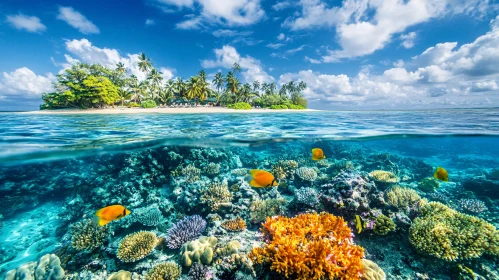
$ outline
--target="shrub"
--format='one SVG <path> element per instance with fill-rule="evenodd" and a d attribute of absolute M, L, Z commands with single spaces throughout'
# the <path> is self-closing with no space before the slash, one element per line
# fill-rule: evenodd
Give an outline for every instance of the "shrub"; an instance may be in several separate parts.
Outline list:
<path fill-rule="evenodd" d="M 289 110 L 290 109 L 297 110 L 301 110 L 308 109 L 305 106 L 301 105 L 297 105 L 291 104 L 292 105 L 288 105 Z"/>
<path fill-rule="evenodd" d="M 136 107 L 140 107 L 140 104 L 135 102 L 129 102 L 127 107 L 130 108 Z"/>
<path fill-rule="evenodd" d="M 156 102 L 153 100 L 146 100 L 142 102 L 141 105 L 142 108 L 153 108 L 157 106 Z"/>
<path fill-rule="evenodd" d="M 245 102 L 239 102 L 237 103 L 228 105 L 227 107 L 231 109 L 240 110 L 248 110 L 252 109 L 252 106 L 249 104 Z"/>
<path fill-rule="evenodd" d="M 289 108 L 285 105 L 281 104 L 282 105 L 273 105 L 269 108 L 271 109 L 278 110 L 283 109 L 287 109 Z"/>

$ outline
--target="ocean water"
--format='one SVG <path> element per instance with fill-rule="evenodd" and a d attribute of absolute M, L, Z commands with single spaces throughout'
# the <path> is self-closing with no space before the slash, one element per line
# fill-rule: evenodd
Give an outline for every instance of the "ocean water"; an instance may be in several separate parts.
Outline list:
<path fill-rule="evenodd" d="M 130 279 L 341 279 L 499 279 L 499 120 L 499 110 L 495 109 L 387 112 L 323 112 L 171 115 L 159 114 L 124 115 L 43 115 L 19 113 L 0 113 L 0 276 L 35 272 L 45 254 L 54 254 L 60 260 L 43 266 L 49 279 L 112 279 L 112 273 L 122 270 L 130 272 Z M 277 234 L 279 222 L 298 225 L 306 217 L 317 218 L 321 215 L 345 221 L 328 230 L 326 224 L 309 223 L 309 232 Z M 132 213 L 103 226 L 97 225 L 96 211 L 109 205 L 122 205 Z M 268 171 L 276 180 L 277 187 L 256 188 L 249 185 L 252 169 Z M 155 267 L 166 262 L 172 268 L 180 268 L 181 276 L 154 276 Z M 346 243 L 362 251 L 360 257 L 345 249 L 330 251 L 325 246 L 316 253 L 312 247 L 321 242 L 335 248 Z M 361 258 L 374 261 L 379 278 L 366 278 L 372 271 L 365 264 L 356 266 Z M 200 249 L 202 267 L 189 265 L 188 259 L 197 262 L 187 247 Z M 448 181 L 433 179 L 437 166 L 448 171 Z M 186 246 L 199 241 L 200 236 L 215 237 L 217 242 Z M 326 159 L 311 160 L 314 147 L 322 149 Z M 156 236 L 148 241 L 131 240 L 135 233 L 139 236 Z M 339 227 L 348 228 L 347 237 L 341 237 Z M 328 233 L 314 235 L 323 228 Z M 303 272 L 303 266 L 314 272 Z"/>

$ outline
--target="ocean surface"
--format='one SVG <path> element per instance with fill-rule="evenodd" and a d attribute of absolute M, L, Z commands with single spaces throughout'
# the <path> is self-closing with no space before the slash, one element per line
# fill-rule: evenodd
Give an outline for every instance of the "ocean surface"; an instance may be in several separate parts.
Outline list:
<path fill-rule="evenodd" d="M 120 279 L 271 279 L 481 279 L 499 279 L 499 113 L 499 109 L 464 109 L 458 110 L 269 113 L 261 114 L 206 114 L 184 115 L 157 114 L 117 115 L 43 115 L 24 113 L 0 113 L 0 279 L 35 273 L 44 266 L 42 277 L 53 279 L 115 279 L 113 273 L 123 270 L 130 272 Z M 110 205 L 121 205 L 131 212 L 101 227 L 95 212 Z M 282 236 L 273 231 L 284 223 L 299 223 L 306 220 L 311 228 L 303 235 L 287 232 Z M 315 224 L 309 221 L 318 217 L 340 219 L 349 233 L 341 240 L 338 225 L 328 230 L 327 224 Z M 250 170 L 267 171 L 272 177 L 256 188 Z M 311 248 L 320 243 L 332 251 L 321 256 Z M 195 248 L 205 257 L 196 259 L 186 248 Z M 315 147 L 321 149 L 325 158 L 312 158 Z M 218 240 L 207 245 L 200 236 L 213 237 Z M 337 249 L 346 242 L 356 249 L 347 249 Z M 50 262 L 45 265 L 43 257 L 54 253 Z M 317 229 L 325 229 L 327 234 L 314 235 Z M 365 259 L 376 264 L 367 267 Z M 367 278 L 373 272 L 380 278 Z"/>

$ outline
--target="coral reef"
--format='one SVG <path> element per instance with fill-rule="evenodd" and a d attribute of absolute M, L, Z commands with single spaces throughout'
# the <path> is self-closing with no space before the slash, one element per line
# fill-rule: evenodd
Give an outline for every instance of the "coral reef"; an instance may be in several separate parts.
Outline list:
<path fill-rule="evenodd" d="M 198 238 L 205 229 L 207 224 L 205 220 L 200 216 L 196 215 L 186 217 L 179 221 L 171 227 L 168 231 L 168 235 L 165 241 L 167 242 L 167 246 L 172 249 L 177 249 L 181 247 L 184 243 Z"/>
<path fill-rule="evenodd" d="M 194 263 L 189 270 L 188 275 L 188 279 L 191 280 L 204 280 L 208 279 L 208 275 L 209 271 L 208 267 L 203 265 L 203 264 L 198 263 Z"/>
<path fill-rule="evenodd" d="M 251 202 L 250 209 L 250 218 L 252 223 L 259 223 L 265 220 L 266 217 L 279 215 L 284 213 L 285 210 L 286 200 L 282 198 L 271 198 L 263 200 L 255 200 Z"/>
<path fill-rule="evenodd" d="M 136 209 L 132 215 L 133 215 L 134 220 L 146 226 L 155 226 L 163 222 L 164 218 L 161 212 L 158 207 L 153 205 L 153 206 Z"/>
<path fill-rule="evenodd" d="M 463 182 L 463 186 L 465 190 L 473 191 L 476 195 L 481 196 L 486 196 L 491 198 L 489 199 L 499 199 L 499 180 L 492 180 L 480 178 L 472 178 L 474 179 L 470 179 Z"/>
<path fill-rule="evenodd" d="M 398 177 L 393 173 L 389 171 L 379 170 L 375 170 L 371 172 L 370 171 L 369 175 L 377 184 L 384 185 L 388 185 L 399 182 L 400 178 Z"/>
<path fill-rule="evenodd" d="M 358 279 L 362 269 L 361 259 L 364 253 L 362 248 L 351 243 L 352 234 L 351 230 L 342 218 L 329 214 L 323 213 L 321 214 L 301 214 L 293 218 L 279 216 L 268 218 L 261 229 L 264 236 L 268 241 L 263 248 L 258 247 L 253 249 L 249 256 L 256 263 L 270 265 L 270 269 L 279 273 L 287 278 L 304 280 L 309 279 L 331 279 L 335 278 L 352 279 Z"/>
<path fill-rule="evenodd" d="M 209 237 L 203 236 L 198 239 L 188 242 L 182 245 L 180 254 L 181 256 L 181 262 L 184 267 L 191 267 L 193 263 L 201 263 L 208 266 L 212 262 L 214 253 L 214 248 L 218 241 L 216 237 L 212 236 Z"/>
<path fill-rule="evenodd" d="M 225 207 L 230 206 L 233 196 L 229 189 L 226 180 L 222 183 L 214 182 L 210 184 L 204 189 L 201 192 L 201 202 L 205 203 L 210 207 L 212 211 L 218 211 L 220 207 L 225 206 Z"/>
<path fill-rule="evenodd" d="M 374 232 L 378 235 L 386 235 L 390 232 L 395 230 L 396 226 L 394 222 L 388 217 L 382 214 L 378 216 L 377 216 L 374 223 Z"/>
<path fill-rule="evenodd" d="M 124 270 L 120 270 L 120 271 L 112 273 L 107 279 L 108 280 L 132 280 L 132 273 L 129 272 Z"/>
<path fill-rule="evenodd" d="M 460 211 L 465 212 L 471 214 L 479 214 L 488 210 L 488 209 L 484 202 L 480 200 L 476 199 L 461 199 L 457 201 L 457 206 Z"/>
<path fill-rule="evenodd" d="M 435 179 L 431 177 L 427 177 L 429 178 L 425 178 L 418 183 L 418 188 L 423 191 L 428 192 L 435 192 L 437 188 L 441 187 L 440 186 L 440 183 Z"/>
<path fill-rule="evenodd" d="M 246 222 L 240 217 L 238 217 L 232 220 L 229 220 L 222 222 L 221 227 L 229 231 L 241 231 L 246 229 Z"/>
<path fill-rule="evenodd" d="M 413 224 L 410 229 L 410 241 L 413 246 L 421 252 L 448 261 L 462 260 L 480 257 L 484 253 L 495 255 L 499 255 L 499 232 L 494 226 L 479 218 L 458 212 L 439 202 L 431 202 L 420 208 L 420 216 L 414 220 Z"/>
<path fill-rule="evenodd" d="M 5 276 L 5 280 L 20 280 L 27 279 L 42 280 L 46 279 L 53 280 L 60 280 L 64 279 L 65 272 L 61 265 L 60 259 L 54 254 L 49 254 L 42 256 L 38 262 L 31 262 L 23 265 L 16 269 L 8 271 Z"/>
<path fill-rule="evenodd" d="M 375 263 L 372 261 L 366 259 L 362 259 L 361 261 L 362 265 L 362 273 L 361 280 L 386 280 L 386 275 L 384 271 Z"/>
<path fill-rule="evenodd" d="M 231 169 L 231 174 L 235 175 L 239 177 L 241 177 L 247 175 L 249 172 L 247 168 L 237 168 L 232 170 Z"/>
<path fill-rule="evenodd" d="M 407 214 L 411 214 L 417 212 L 420 207 L 424 204 L 427 203 L 427 199 L 422 199 L 416 191 L 412 189 L 403 187 L 395 186 L 389 190 L 386 194 L 386 200 L 387 204 L 396 208 L 402 211 Z"/>
<path fill-rule="evenodd" d="M 295 173 L 302 180 L 311 182 L 315 181 L 318 175 L 316 171 L 312 168 L 306 167 L 301 167 L 297 169 L 296 169 Z"/>
<path fill-rule="evenodd" d="M 295 173 L 295 169 L 298 168 L 298 164 L 296 161 L 292 160 L 279 160 L 277 163 L 272 166 L 271 171 L 271 172 L 275 177 L 276 178 L 280 180 L 293 180 L 294 178 Z"/>
<path fill-rule="evenodd" d="M 193 183 L 199 180 L 200 178 L 201 170 L 197 168 L 192 164 L 191 165 L 187 165 L 187 166 L 181 169 L 181 174 L 186 177 L 186 182 L 189 183 Z"/>
<path fill-rule="evenodd" d="M 316 207 L 319 203 L 319 195 L 317 191 L 313 188 L 305 187 L 306 188 L 301 188 L 295 191 L 295 194 L 296 202 L 307 205 L 311 207 Z"/>
<path fill-rule="evenodd" d="M 219 174 L 220 172 L 220 164 L 212 163 L 210 163 L 205 167 L 204 172 L 207 174 L 211 176 L 215 176 Z"/>
<path fill-rule="evenodd" d="M 179 279 L 182 271 L 181 272 L 181 267 L 176 263 L 172 261 L 168 262 L 162 263 L 156 265 L 149 271 L 145 277 L 145 280 L 174 280 Z"/>
<path fill-rule="evenodd" d="M 108 235 L 108 227 L 106 226 L 102 227 L 98 225 L 92 220 L 88 219 L 71 225 L 70 228 L 72 237 L 71 238 L 71 246 L 77 250 L 93 250 L 102 246 L 104 243 Z"/>
<path fill-rule="evenodd" d="M 117 252 L 117 256 L 121 261 L 126 262 L 134 262 L 142 259 L 148 256 L 153 250 L 156 246 L 158 241 L 156 235 L 152 232 L 145 231 L 142 231 L 127 235 L 119 244 Z"/>
<path fill-rule="evenodd" d="M 235 240 L 228 242 L 226 245 L 221 248 L 219 248 L 216 250 L 216 254 L 220 256 L 229 256 L 233 254 L 238 253 L 239 248 L 240 250 L 241 244 L 236 240 Z"/>

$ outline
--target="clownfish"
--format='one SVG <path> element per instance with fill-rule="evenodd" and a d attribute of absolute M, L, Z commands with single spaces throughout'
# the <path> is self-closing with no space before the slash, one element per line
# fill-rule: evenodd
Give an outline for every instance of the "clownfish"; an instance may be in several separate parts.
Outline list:
<path fill-rule="evenodd" d="M 433 175 L 435 179 L 437 179 L 443 181 L 448 181 L 448 173 L 445 169 L 441 167 L 437 167 L 436 170 Z"/>
<path fill-rule="evenodd" d="M 312 148 L 312 160 L 316 161 L 321 160 L 326 158 L 322 149 L 318 148 L 314 148 L 313 150 Z"/>
<path fill-rule="evenodd" d="M 119 205 L 112 205 L 103 208 L 99 210 L 94 214 L 98 218 L 98 222 L 99 226 L 103 226 L 107 224 L 112 221 L 121 219 L 122 218 L 131 213 L 132 212 L 124 207 L 125 206 Z"/>
<path fill-rule="evenodd" d="M 270 173 L 266 171 L 262 170 L 258 170 L 254 169 L 256 170 L 250 170 L 250 175 L 251 173 L 252 180 L 249 182 L 250 186 L 257 188 L 262 188 L 269 187 L 278 186 L 278 184 L 274 176 Z"/>

